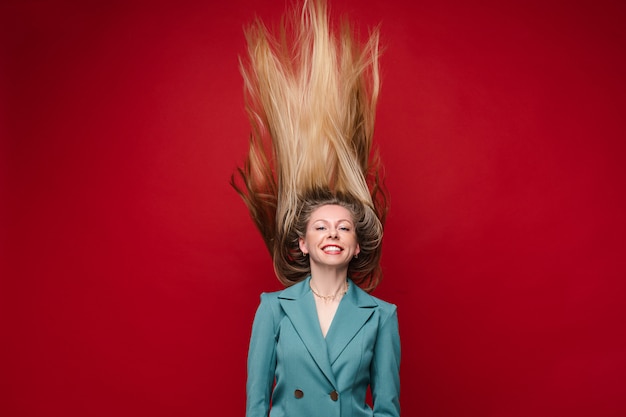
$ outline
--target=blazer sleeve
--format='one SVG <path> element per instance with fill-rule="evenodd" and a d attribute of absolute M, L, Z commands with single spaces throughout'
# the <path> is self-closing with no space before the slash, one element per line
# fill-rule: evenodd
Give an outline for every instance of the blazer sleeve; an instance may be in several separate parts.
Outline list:
<path fill-rule="evenodd" d="M 371 387 L 373 403 L 373 413 L 375 417 L 400 417 L 400 411 L 399 397 L 400 393 L 400 381 L 399 372 L 401 351 L 396 307 L 392 305 L 392 310 L 387 317 L 381 317 L 381 322 L 374 349 L 374 354 L 371 367 Z"/>
<path fill-rule="evenodd" d="M 276 319 L 273 314 L 272 301 L 270 294 L 261 294 L 261 301 L 254 318 L 248 354 L 247 367 L 246 400 L 246 417 L 267 417 L 269 412 L 276 364 Z"/>

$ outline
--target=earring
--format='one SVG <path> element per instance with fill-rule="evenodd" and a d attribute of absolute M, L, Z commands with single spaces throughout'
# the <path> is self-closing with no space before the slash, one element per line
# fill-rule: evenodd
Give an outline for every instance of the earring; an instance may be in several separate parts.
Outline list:
<path fill-rule="evenodd" d="M 358 254 L 355 254 L 354 257 L 356 259 L 358 259 Z"/>

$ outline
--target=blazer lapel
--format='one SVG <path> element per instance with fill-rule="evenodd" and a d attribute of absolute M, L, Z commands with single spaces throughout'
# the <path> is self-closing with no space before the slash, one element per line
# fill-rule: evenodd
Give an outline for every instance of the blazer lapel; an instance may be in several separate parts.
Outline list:
<path fill-rule="evenodd" d="M 374 309 L 377 305 L 375 299 L 362 290 L 350 280 L 350 288 L 342 300 L 333 319 L 330 329 L 326 337 L 326 341 L 330 363 L 333 364 L 348 344 L 367 321 L 373 313 Z"/>
<path fill-rule="evenodd" d="M 331 368 L 328 354 L 327 345 L 322 334 L 320 327 L 314 300 L 311 294 L 309 283 L 309 277 L 303 281 L 288 288 L 281 292 L 278 298 L 282 307 L 308 351 L 320 369 L 332 385 L 336 388 L 335 378 Z"/>

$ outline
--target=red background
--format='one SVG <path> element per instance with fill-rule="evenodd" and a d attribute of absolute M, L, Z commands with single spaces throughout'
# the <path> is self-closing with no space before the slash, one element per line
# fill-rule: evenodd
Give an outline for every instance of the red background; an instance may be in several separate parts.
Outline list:
<path fill-rule="evenodd" d="M 278 22 L 284 1 L 180 1 L 173 2 L 5 1 L 1 9 L 1 135 L 2 245 L 0 377 L 1 416 L 243 416 L 246 354 L 251 322 L 260 292 L 279 289 L 268 255 L 241 201 L 228 184 L 230 174 L 243 161 L 248 133 L 237 59 L 244 49 L 242 26 L 257 14 L 269 22 Z M 334 14 L 347 13 L 363 30 L 380 22 L 386 48 L 382 63 L 384 84 L 375 133 L 385 162 L 392 204 L 385 237 L 384 280 L 375 294 L 398 305 L 403 343 L 402 402 L 404 416 L 626 416 L 626 200 L 625 196 L 626 8 L 619 1 L 381 1 L 341 0 L 332 3 Z"/>

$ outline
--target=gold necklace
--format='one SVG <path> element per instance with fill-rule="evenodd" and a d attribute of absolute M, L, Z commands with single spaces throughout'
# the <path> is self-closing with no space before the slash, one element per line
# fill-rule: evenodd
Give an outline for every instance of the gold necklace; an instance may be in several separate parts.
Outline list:
<path fill-rule="evenodd" d="M 315 296 L 316 296 L 321 299 L 326 303 L 333 301 L 337 298 L 346 294 L 349 288 L 349 284 L 346 280 L 345 285 L 343 292 L 339 292 L 342 290 L 338 290 L 335 294 L 329 295 L 322 295 L 316 292 L 313 288 L 311 284 L 311 282 L 309 282 L 311 290 Z"/>

